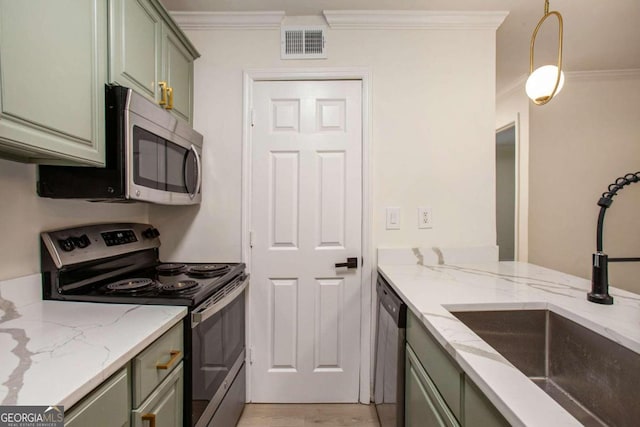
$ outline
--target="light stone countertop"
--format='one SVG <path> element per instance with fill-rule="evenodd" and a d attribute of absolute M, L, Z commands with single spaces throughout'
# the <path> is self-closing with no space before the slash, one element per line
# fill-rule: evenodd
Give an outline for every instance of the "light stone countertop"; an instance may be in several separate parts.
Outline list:
<path fill-rule="evenodd" d="M 494 256 L 480 255 L 482 263 L 453 262 L 472 260 L 468 252 L 462 256 L 448 256 L 438 249 L 415 249 L 405 250 L 378 250 L 378 269 L 426 327 L 512 425 L 541 426 L 568 426 L 581 424 L 511 364 L 450 313 L 450 311 L 510 309 L 549 309 L 635 351 L 640 354 L 640 295 L 614 288 L 609 288 L 615 302 L 611 307 L 586 301 L 586 293 L 591 289 L 590 281 L 527 263 L 490 261 Z"/>
<path fill-rule="evenodd" d="M 127 363 L 132 358 L 182 319 L 187 313 L 186 307 L 47 301 L 41 300 L 41 274 L 30 276 L 0 282 L 0 405 L 63 405 L 66 410 Z"/>

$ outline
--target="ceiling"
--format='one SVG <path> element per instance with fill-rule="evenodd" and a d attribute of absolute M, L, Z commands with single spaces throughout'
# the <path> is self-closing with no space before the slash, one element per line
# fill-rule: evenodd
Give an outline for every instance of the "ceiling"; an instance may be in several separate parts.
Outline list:
<path fill-rule="evenodd" d="M 161 0 L 167 9 L 173 11 L 284 11 L 287 16 L 306 15 L 321 15 L 323 10 L 435 10 L 478 11 L 509 11 L 509 15 L 497 32 L 497 91 L 507 88 L 528 73 L 529 61 L 529 46 L 531 34 L 544 10 L 544 0 L 235 0 Z M 640 69 L 640 0 L 551 0 L 549 9 L 559 11 L 564 19 L 564 46 L 563 61 L 565 71 L 578 71 Z M 555 61 L 557 25 L 553 23 L 543 27 L 536 41 L 536 66 L 546 59 L 547 63 Z"/>

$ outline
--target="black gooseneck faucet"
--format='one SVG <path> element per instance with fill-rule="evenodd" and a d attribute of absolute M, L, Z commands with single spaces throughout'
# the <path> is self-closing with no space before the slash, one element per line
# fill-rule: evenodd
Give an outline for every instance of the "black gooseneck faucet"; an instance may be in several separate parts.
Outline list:
<path fill-rule="evenodd" d="M 604 216 L 607 208 L 611 206 L 614 197 L 620 189 L 632 183 L 640 181 L 640 172 L 626 174 L 624 177 L 619 177 L 613 184 L 608 185 L 608 191 L 604 192 L 597 203 L 600 209 L 597 225 L 597 247 L 592 259 L 593 263 L 592 272 L 592 290 L 587 295 L 587 299 L 592 302 L 596 303 L 609 305 L 613 304 L 613 299 L 608 292 L 608 262 L 640 262 L 640 257 L 628 258 L 608 258 L 608 255 L 603 252 L 603 230 Z"/>

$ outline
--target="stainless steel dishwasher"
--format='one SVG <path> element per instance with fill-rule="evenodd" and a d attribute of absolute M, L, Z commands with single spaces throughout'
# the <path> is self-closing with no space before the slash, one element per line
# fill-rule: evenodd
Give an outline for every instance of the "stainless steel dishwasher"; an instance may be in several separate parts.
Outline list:
<path fill-rule="evenodd" d="M 374 396 L 374 401 L 381 427 L 404 427 L 404 386 L 406 306 L 386 281 L 379 274 L 376 287 L 378 304 L 375 359 Z"/>

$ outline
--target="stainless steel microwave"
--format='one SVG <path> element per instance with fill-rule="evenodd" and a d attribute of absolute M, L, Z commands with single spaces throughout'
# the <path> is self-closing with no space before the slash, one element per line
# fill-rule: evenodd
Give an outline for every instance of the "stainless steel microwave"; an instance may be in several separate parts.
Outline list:
<path fill-rule="evenodd" d="M 115 85 L 106 85 L 105 109 L 106 121 L 106 168 L 39 165 L 38 194 L 42 197 L 65 199 L 84 199 L 92 201 L 139 201 L 170 205 L 185 205 L 201 203 L 202 167 L 201 159 L 203 136 L 162 108 L 129 88 Z"/>

